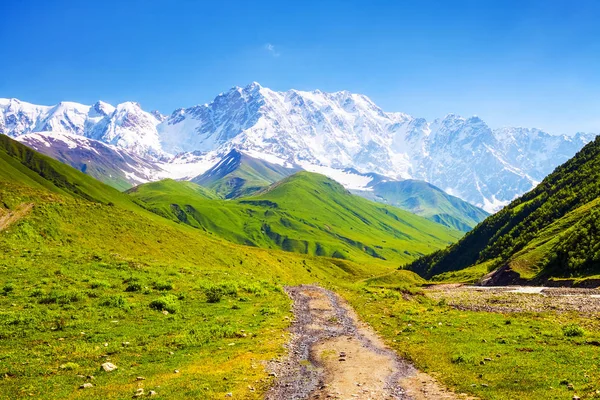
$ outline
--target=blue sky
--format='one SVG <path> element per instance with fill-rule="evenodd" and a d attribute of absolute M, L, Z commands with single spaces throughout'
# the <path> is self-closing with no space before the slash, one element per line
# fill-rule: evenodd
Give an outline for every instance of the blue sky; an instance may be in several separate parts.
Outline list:
<path fill-rule="evenodd" d="M 400 111 L 431 119 L 452 112 L 467 116 L 479 115 L 493 127 L 512 125 L 540 127 L 554 133 L 572 133 L 576 131 L 600 131 L 600 1 L 489 1 L 349 1 L 134 1 L 12 1 L 0 0 L 0 97 L 16 97 L 33 103 L 52 104 L 65 99 L 90 104 L 100 99 L 113 103 L 131 100 L 140 102 L 145 109 L 169 113 L 177 108 L 207 102 L 228 88 L 256 81 L 275 90 L 295 89 L 334 91 L 343 89 L 368 95 L 387 111 Z"/>

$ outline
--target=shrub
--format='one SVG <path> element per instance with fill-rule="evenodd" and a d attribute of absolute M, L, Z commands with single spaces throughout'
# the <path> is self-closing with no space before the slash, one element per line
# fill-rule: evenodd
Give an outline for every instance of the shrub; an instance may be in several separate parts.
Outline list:
<path fill-rule="evenodd" d="M 164 291 L 173 290 L 174 287 L 172 283 L 168 282 L 155 282 L 153 285 L 154 289 L 161 291 Z"/>
<path fill-rule="evenodd" d="M 462 354 L 458 354 L 451 357 L 451 362 L 454 364 L 461 364 L 469 362 L 466 356 Z"/>
<path fill-rule="evenodd" d="M 570 324 L 565 326 L 561 329 L 563 330 L 563 335 L 567 337 L 579 337 L 584 335 L 585 331 L 579 326 L 575 324 Z"/>
<path fill-rule="evenodd" d="M 41 297 L 43 296 L 45 292 L 43 290 L 39 288 L 36 288 L 32 290 L 30 296 L 33 297 Z"/>
<path fill-rule="evenodd" d="M 79 293 L 75 292 L 62 292 L 52 291 L 46 295 L 41 297 L 39 301 L 40 304 L 68 304 L 79 301 L 83 298 Z"/>
<path fill-rule="evenodd" d="M 111 285 L 108 282 L 104 281 L 93 281 L 90 285 L 91 289 L 106 288 L 110 288 Z"/>
<path fill-rule="evenodd" d="M 175 313 L 179 310 L 179 305 L 175 296 L 171 295 L 167 295 L 160 298 L 153 300 L 149 305 L 150 308 L 160 311 L 166 310 L 170 313 Z"/>
<path fill-rule="evenodd" d="M 142 286 L 140 283 L 134 282 L 135 283 L 131 283 L 126 287 L 125 291 L 128 292 L 138 292 L 142 290 Z"/>
<path fill-rule="evenodd" d="M 238 287 L 237 283 L 233 282 L 224 282 L 219 285 L 223 293 L 223 294 L 231 296 L 237 296 L 238 288 Z"/>
<path fill-rule="evenodd" d="M 119 295 L 111 295 L 113 296 L 108 296 L 104 297 L 100 303 L 101 306 L 109 307 L 122 308 L 128 308 L 127 301 L 123 296 Z"/>
<path fill-rule="evenodd" d="M 208 304 L 209 303 L 216 303 L 220 302 L 224 294 L 223 289 L 219 286 L 210 286 L 204 289 Z"/>
<path fill-rule="evenodd" d="M 271 308 L 264 307 L 259 311 L 260 313 L 260 314 L 265 316 L 269 315 L 273 315 L 277 313 L 275 309 Z"/>
<path fill-rule="evenodd" d="M 60 365 L 60 369 L 71 371 L 75 370 L 80 367 L 79 366 L 79 365 L 73 362 L 67 362 L 67 363 Z"/>
<path fill-rule="evenodd" d="M 13 284 L 11 283 L 6 283 L 2 289 L 2 291 L 5 296 L 9 294 L 14 291 L 15 288 Z"/>

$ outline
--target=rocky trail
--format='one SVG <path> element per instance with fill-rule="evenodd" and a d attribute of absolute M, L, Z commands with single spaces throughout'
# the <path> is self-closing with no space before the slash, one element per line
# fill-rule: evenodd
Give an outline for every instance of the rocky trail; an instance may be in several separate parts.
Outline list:
<path fill-rule="evenodd" d="M 359 321 L 356 314 L 345 302 L 332 292 L 316 286 L 304 286 L 286 288 L 287 293 L 294 301 L 293 308 L 295 319 L 291 327 L 293 338 L 288 345 L 289 353 L 286 359 L 272 362 L 270 367 L 276 377 L 276 383 L 266 395 L 267 400 L 318 399 L 452 399 L 464 398 L 443 388 L 431 377 L 417 370 L 393 351 L 386 347 L 382 340 L 365 324 Z"/>

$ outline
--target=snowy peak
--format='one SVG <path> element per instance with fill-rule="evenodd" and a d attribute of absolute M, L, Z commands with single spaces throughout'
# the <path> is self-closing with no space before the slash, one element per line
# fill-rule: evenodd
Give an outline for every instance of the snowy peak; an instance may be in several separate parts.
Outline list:
<path fill-rule="evenodd" d="M 85 105 L 73 102 L 62 102 L 54 106 L 39 106 L 13 99 L 0 99 L 0 133 L 14 137 L 33 132 L 53 132 L 70 134 L 98 140 L 121 147 L 141 156 L 160 157 L 162 153 L 156 129 L 156 125 L 160 122 L 155 116 L 142 110 L 138 103 L 130 102 L 121 103 L 115 107 L 107 103 L 99 101 L 92 106 Z"/>
<path fill-rule="evenodd" d="M 323 172 L 346 184 L 348 188 L 365 188 L 371 178 L 365 173 L 375 173 L 393 179 L 416 179 L 426 181 L 449 193 L 490 211 L 494 211 L 534 186 L 556 167 L 570 158 L 596 135 L 579 133 L 573 136 L 554 136 L 537 129 L 519 128 L 492 129 L 479 116 L 463 117 L 452 113 L 431 122 L 399 112 L 385 112 L 366 96 L 345 91 L 332 92 L 292 90 L 277 92 L 253 82 L 243 87 L 236 86 L 218 95 L 209 103 L 176 110 L 166 117 L 158 112 L 147 113 L 138 103 L 127 102 L 114 106 L 100 101 L 91 106 L 67 102 L 52 106 L 38 106 L 13 99 L 0 99 L 0 132 L 14 137 L 32 132 L 47 131 L 67 133 L 97 140 L 126 150 L 150 160 L 172 160 L 163 167 L 178 177 L 191 178 L 208 169 L 224 155 L 233 150 L 282 166 L 300 165 L 309 170 Z M 359 175 L 343 171 L 352 167 Z"/>

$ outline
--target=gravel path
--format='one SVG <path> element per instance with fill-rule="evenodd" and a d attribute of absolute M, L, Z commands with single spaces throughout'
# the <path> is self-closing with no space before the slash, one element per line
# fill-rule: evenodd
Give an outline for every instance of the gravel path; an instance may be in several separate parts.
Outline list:
<path fill-rule="evenodd" d="M 528 287 L 484 287 L 457 285 L 453 285 L 442 285 L 432 286 L 426 289 L 427 296 L 437 301 L 444 299 L 451 306 L 461 310 L 480 311 L 506 313 L 533 312 L 556 312 L 560 313 L 571 312 L 595 316 L 600 315 L 600 289 Z"/>
<path fill-rule="evenodd" d="M 288 346 L 288 355 L 286 359 L 271 362 L 269 368 L 277 378 L 274 385 L 266 395 L 267 400 L 322 399 L 326 398 L 339 399 L 400 399 L 419 398 L 451 399 L 456 398 L 454 394 L 439 387 L 434 380 L 418 371 L 394 352 L 386 347 L 378 336 L 368 327 L 359 321 L 354 311 L 334 293 L 316 286 L 303 285 L 295 287 L 287 287 L 286 291 L 294 302 L 293 309 L 295 319 L 290 329 L 293 337 Z M 412 396 L 413 392 L 433 394 L 430 396 Z M 415 381 L 419 387 L 415 388 Z"/>

